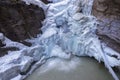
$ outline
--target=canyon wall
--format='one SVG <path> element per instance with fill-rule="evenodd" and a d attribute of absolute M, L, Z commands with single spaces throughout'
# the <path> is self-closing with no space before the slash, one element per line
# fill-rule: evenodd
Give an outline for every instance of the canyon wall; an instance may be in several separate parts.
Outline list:
<path fill-rule="evenodd" d="M 120 0 L 94 0 L 93 9 L 92 14 L 93 12 L 93 15 L 97 17 L 99 24 L 97 28 L 98 28 L 97 31 L 98 36 L 99 34 L 100 39 L 104 41 L 107 45 L 120 52 Z"/>

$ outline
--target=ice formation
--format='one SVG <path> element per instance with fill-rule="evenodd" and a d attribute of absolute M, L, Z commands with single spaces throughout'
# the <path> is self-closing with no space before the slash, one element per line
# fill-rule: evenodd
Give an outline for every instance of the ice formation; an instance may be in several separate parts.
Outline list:
<path fill-rule="evenodd" d="M 97 24 L 98 24 L 96 19 L 95 17 L 91 15 L 91 11 L 93 2 L 93 0 L 50 0 L 50 1 L 54 2 L 47 5 L 45 5 L 42 1 L 38 0 L 22 0 L 26 2 L 26 4 L 33 4 L 38 5 L 38 6 L 43 8 L 45 12 L 46 16 L 46 18 L 43 23 L 43 27 L 42 28 L 43 34 L 34 39 L 30 40 L 33 42 L 33 46 L 31 47 L 25 47 L 16 53 L 19 53 L 21 57 L 19 64 L 17 64 L 17 66 L 20 65 L 19 67 L 21 67 L 20 71 L 23 72 L 25 72 L 27 67 L 31 65 L 21 61 L 25 60 L 24 59 L 30 63 L 34 61 L 36 62 L 29 72 L 25 75 L 27 76 L 36 68 L 40 65 L 45 62 L 46 59 L 53 57 L 57 57 L 61 58 L 68 59 L 73 55 L 82 56 L 88 56 L 93 57 L 100 62 L 101 61 L 103 61 L 115 80 L 119 80 L 114 72 L 111 67 L 118 66 L 120 66 L 120 54 L 116 52 L 110 48 L 105 45 L 104 43 L 100 42 L 100 41 L 95 33 Z M 6 63 L 4 66 L 10 64 L 10 61 L 15 60 L 12 58 L 10 58 L 10 55 L 11 54 L 4 56 L 3 58 L 7 57 L 5 56 L 9 57 L 11 60 L 7 62 Z M 114 55 L 118 57 L 116 58 L 111 56 Z M 0 65 L 1 64 L 4 62 L 0 61 Z M 23 77 L 20 75 L 18 75 L 18 77 Z M 27 57 L 26 59 L 23 57 Z M 19 58 L 16 59 L 19 60 Z M 24 64 L 26 65 L 21 65 Z"/>

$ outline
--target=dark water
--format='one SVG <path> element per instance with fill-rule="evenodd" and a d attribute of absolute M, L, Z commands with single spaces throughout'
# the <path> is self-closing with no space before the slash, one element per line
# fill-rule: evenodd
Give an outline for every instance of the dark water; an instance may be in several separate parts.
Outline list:
<path fill-rule="evenodd" d="M 54 59 L 48 60 L 47 63 L 46 63 L 37 69 L 33 74 L 29 76 L 26 80 L 114 80 L 111 75 L 108 71 L 104 66 L 104 65 L 99 63 L 95 60 L 87 57 L 83 57 L 77 58 L 79 57 L 75 57 L 70 60 L 56 59 Z"/>

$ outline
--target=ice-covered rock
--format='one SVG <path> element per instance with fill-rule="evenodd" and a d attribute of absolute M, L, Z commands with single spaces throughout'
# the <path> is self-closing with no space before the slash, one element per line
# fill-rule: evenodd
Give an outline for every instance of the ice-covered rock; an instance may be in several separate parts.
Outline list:
<path fill-rule="evenodd" d="M 4 56 L 0 58 L 0 79 L 3 80 L 9 80 L 15 77 L 19 74 L 23 72 L 26 72 L 29 68 L 30 67 L 32 62 L 33 62 L 33 58 L 28 56 L 23 55 L 20 51 L 15 51 L 13 52 L 9 52 L 9 54 Z"/>
<path fill-rule="evenodd" d="M 42 35 L 41 37 L 42 39 L 46 39 L 54 35 L 55 34 L 57 34 L 57 32 L 55 28 L 48 28 Z"/>
<path fill-rule="evenodd" d="M 22 62 L 20 64 L 21 66 L 20 71 L 23 72 L 27 72 L 27 71 L 30 67 L 33 61 L 33 58 L 32 58 L 28 56 L 23 56 L 22 58 Z"/>
<path fill-rule="evenodd" d="M 78 21 L 86 16 L 81 13 L 76 13 L 75 16 L 74 14 L 72 18 L 77 21 Z"/>
<path fill-rule="evenodd" d="M 29 49 L 26 55 L 32 57 L 33 59 L 33 61 L 39 61 L 43 55 L 44 51 L 44 48 L 38 45 L 30 48 Z"/>
<path fill-rule="evenodd" d="M 21 0 L 27 3 L 26 4 L 30 5 L 31 4 L 38 5 L 38 6 L 43 8 L 45 11 L 47 8 L 48 7 L 44 4 L 46 3 L 44 3 L 40 0 Z"/>
<path fill-rule="evenodd" d="M 4 71 L 2 72 L 0 72 L 0 80 L 9 80 L 14 77 L 18 75 L 20 71 L 20 66 L 16 65 L 17 66 L 7 65 L 3 67 L 10 66 L 12 67 L 10 67 Z"/>
<path fill-rule="evenodd" d="M 50 1 L 54 3 L 62 1 L 63 0 L 47 0 Z"/>
<path fill-rule="evenodd" d="M 9 80 L 22 80 L 22 75 L 19 74 L 18 76 L 11 79 Z"/>

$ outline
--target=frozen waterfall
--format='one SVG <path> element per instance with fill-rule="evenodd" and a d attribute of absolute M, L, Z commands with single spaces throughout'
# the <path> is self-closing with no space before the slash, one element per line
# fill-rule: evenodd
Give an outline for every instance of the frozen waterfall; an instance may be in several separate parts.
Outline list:
<path fill-rule="evenodd" d="M 43 34 L 39 35 L 38 36 L 38 37 L 31 40 L 28 41 L 30 41 L 34 44 L 33 45 L 32 47 L 22 49 L 18 52 L 19 54 L 18 59 L 20 55 L 21 56 L 28 56 L 29 60 L 33 61 L 35 61 L 37 62 L 31 70 L 26 76 L 27 76 L 32 73 L 32 71 L 40 65 L 44 63 L 46 59 L 54 57 L 62 58 L 67 59 L 71 58 L 72 55 L 82 56 L 86 56 L 93 57 L 100 62 L 104 62 L 106 66 L 114 78 L 115 80 L 119 80 L 115 73 L 114 72 L 111 67 L 118 66 L 120 66 L 120 54 L 108 47 L 98 39 L 98 36 L 96 35 L 97 19 L 93 16 L 91 14 L 93 2 L 95 0 L 48 0 L 54 2 L 49 4 L 44 4 L 42 1 L 38 0 L 22 0 L 25 1 L 27 5 L 32 4 L 38 5 L 38 6 L 43 8 L 45 12 L 46 16 L 46 18 L 43 22 L 43 25 L 42 30 Z M 20 58 L 22 61 L 20 62 L 20 65 L 26 64 L 22 62 L 25 58 Z M 111 56 L 113 55 L 117 56 L 116 58 Z M 3 63 L 1 62 L 0 62 L 1 65 Z M 24 66 L 23 68 L 20 68 L 23 70 Z M 30 58 L 31 56 L 32 58 L 32 59 Z"/>
<path fill-rule="evenodd" d="M 98 24 L 95 17 L 91 15 L 92 8 L 93 2 L 95 0 L 49 0 L 53 2 L 54 3 L 46 5 L 47 9 L 46 15 L 46 19 L 44 20 L 42 29 L 43 33 L 40 38 L 39 36 L 36 44 L 38 44 L 44 47 L 45 49 L 45 51 L 43 53 L 44 54 L 48 57 L 57 56 L 55 57 L 69 58 L 67 57 L 63 57 L 68 55 L 70 59 L 70 55 L 84 56 L 88 56 L 93 57 L 100 62 L 101 61 L 103 61 L 110 72 L 113 76 L 115 80 L 119 80 L 118 79 L 111 67 L 120 65 L 120 59 L 119 61 L 120 56 L 117 52 L 113 52 L 113 50 L 109 48 L 109 50 L 105 49 L 108 47 L 103 43 L 102 44 L 95 33 L 97 24 Z M 115 55 L 119 57 L 117 58 L 115 58 L 109 55 Z M 32 3 L 34 4 L 34 0 L 33 2 L 31 0 L 31 4 Z M 58 47 L 56 48 L 56 45 Z M 28 1 L 30 0 L 26 0 Z M 42 54 L 42 52 L 40 53 Z M 38 0 L 35 0 L 36 1 Z M 43 7 L 44 9 L 44 6 Z"/>
<path fill-rule="evenodd" d="M 97 21 L 96 23 L 96 18 L 91 15 L 92 6 L 93 0 L 62 0 L 64 1 L 57 0 L 53 0 L 54 3 L 49 5 L 47 13 L 47 17 L 43 24 L 42 31 L 43 29 L 43 34 L 40 38 L 40 41 L 38 42 L 43 42 L 44 46 L 45 44 L 46 55 L 52 56 L 56 56 L 66 58 L 66 57 L 61 56 L 63 55 L 67 55 L 67 54 L 71 55 L 72 54 L 80 56 L 88 56 L 92 57 L 92 56 L 100 62 L 101 61 L 103 61 L 108 69 L 115 79 L 115 80 L 119 80 L 118 79 L 111 67 L 115 66 L 120 65 L 120 60 L 110 56 L 108 55 L 116 55 L 119 59 L 119 54 L 117 53 L 111 53 L 111 51 L 108 52 L 104 50 L 103 46 L 106 47 L 105 44 L 101 43 L 95 33 L 96 29 Z M 63 52 L 60 52 L 59 50 L 54 53 L 53 54 L 52 49 L 54 50 L 55 48 L 53 47 L 58 46 L 62 48 Z M 53 31 L 50 29 L 54 29 Z M 63 53 L 64 51 L 64 54 L 61 53 Z M 63 54 L 61 55 L 59 54 Z"/>

